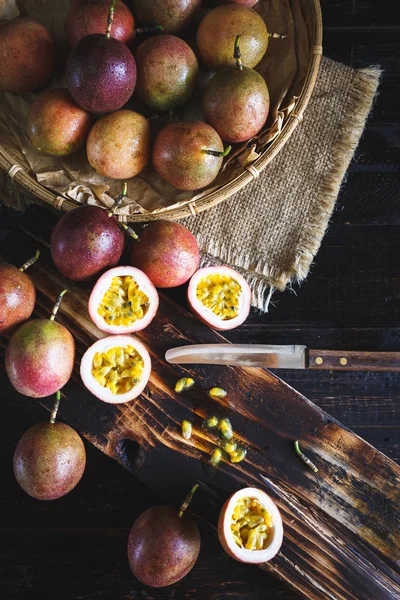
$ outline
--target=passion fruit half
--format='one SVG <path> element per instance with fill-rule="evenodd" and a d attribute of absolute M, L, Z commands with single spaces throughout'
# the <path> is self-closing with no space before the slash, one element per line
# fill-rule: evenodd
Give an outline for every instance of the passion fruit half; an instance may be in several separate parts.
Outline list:
<path fill-rule="evenodd" d="M 124 266 L 111 269 L 101 276 L 94 287 L 90 296 L 88 308 L 91 319 L 100 330 L 110 334 L 126 334 L 141 330 L 148 326 L 153 319 L 157 311 L 159 303 L 159 297 L 156 288 L 144 272 L 134 267 Z"/>
<path fill-rule="evenodd" d="M 276 555 L 282 545 L 283 537 L 283 528 L 281 516 L 278 508 L 269 496 L 260 489 L 248 487 L 238 491 L 231 496 L 224 505 L 219 516 L 218 527 L 218 534 L 219 540 L 224 549 L 231 557 L 240 562 L 257 564 L 269 561 Z"/>
<path fill-rule="evenodd" d="M 218 266 L 216 267 L 208 267 L 198 270 L 191 278 L 188 289 L 188 302 L 193 313 L 204 323 L 217 330 L 229 330 L 241 325 L 247 318 L 250 311 L 251 299 L 251 290 L 243 276 L 228 266 Z"/>
<path fill-rule="evenodd" d="M 103 338 L 90 346 L 83 356 L 81 361 L 80 372 L 82 380 L 87 389 L 95 396 L 106 403 L 115 404 L 125 403 L 134 399 L 142 393 L 148 382 L 151 371 L 151 361 L 149 353 L 143 344 L 137 339 L 129 335 L 120 335 Z"/>

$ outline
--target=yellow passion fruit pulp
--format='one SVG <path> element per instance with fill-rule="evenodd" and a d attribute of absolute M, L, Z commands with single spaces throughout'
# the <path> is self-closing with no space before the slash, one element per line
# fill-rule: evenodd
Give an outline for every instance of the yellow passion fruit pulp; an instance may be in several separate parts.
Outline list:
<path fill-rule="evenodd" d="M 234 540 L 239 547 L 254 551 L 259 550 L 263 550 L 270 531 L 273 525 L 272 517 L 268 511 L 255 499 L 247 497 L 239 500 L 234 509 L 232 514 L 231 529 Z"/>
<path fill-rule="evenodd" d="M 149 298 L 139 287 L 134 278 L 130 276 L 119 276 L 113 278 L 109 287 L 104 295 L 98 308 L 98 313 L 108 325 L 123 326 L 128 326 L 146 315 L 149 305 Z"/>
<path fill-rule="evenodd" d="M 92 366 L 92 374 L 101 386 L 107 388 L 114 394 L 123 394 L 129 392 L 135 385 L 139 383 L 142 377 L 144 366 L 144 361 L 137 351 L 130 345 L 125 347 L 117 347 L 111 348 L 104 352 L 96 352 L 93 357 Z"/>
<path fill-rule="evenodd" d="M 204 306 L 212 311 L 215 315 L 223 320 L 231 319 L 238 316 L 239 308 L 239 300 L 242 289 L 240 285 L 236 280 L 229 276 L 216 273 L 202 278 L 197 285 L 196 294 L 198 299 Z"/>

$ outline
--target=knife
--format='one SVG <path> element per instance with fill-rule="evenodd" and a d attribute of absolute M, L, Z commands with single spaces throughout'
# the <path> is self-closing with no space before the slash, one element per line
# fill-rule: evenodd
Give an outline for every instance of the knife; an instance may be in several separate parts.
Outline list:
<path fill-rule="evenodd" d="M 308 349 L 303 345 L 261 345 L 239 344 L 201 344 L 183 346 L 171 349 L 166 352 L 166 361 L 173 364 L 215 364 L 254 367 L 262 367 L 270 369 L 298 369 L 321 370 L 360 371 L 373 371 L 400 372 L 400 352 L 372 352 L 321 350 Z"/>

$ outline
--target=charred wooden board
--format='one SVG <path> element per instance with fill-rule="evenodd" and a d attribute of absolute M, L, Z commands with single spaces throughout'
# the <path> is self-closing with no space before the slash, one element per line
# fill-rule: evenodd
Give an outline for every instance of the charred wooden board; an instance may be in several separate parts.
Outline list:
<path fill-rule="evenodd" d="M 201 489 L 193 503 L 193 511 L 215 526 L 219 509 L 226 496 L 243 485 L 265 487 L 258 474 L 263 473 L 269 482 L 267 489 L 279 505 L 285 523 L 285 538 L 280 554 L 270 563 L 261 567 L 274 573 L 306 598 L 319 600 L 323 598 L 369 600 L 400 598 L 400 468 L 394 463 L 267 370 L 210 366 L 183 369 L 166 364 L 164 354 L 169 347 L 190 343 L 218 343 L 225 338 L 200 324 L 181 308 L 162 297 L 159 312 L 152 325 L 137 336 L 148 346 L 153 362 L 153 373 L 148 387 L 142 396 L 132 403 L 113 406 L 102 403 L 85 391 L 77 374 L 80 357 L 88 345 L 104 335 L 89 320 L 86 303 L 91 287 L 66 281 L 53 267 L 48 250 L 49 233 L 54 221 L 49 213 L 35 210 L 22 227 L 14 231 L 0 249 L 4 257 L 18 266 L 39 246 L 42 252 L 40 261 L 29 271 L 38 292 L 36 315 L 47 316 L 60 289 L 68 288 L 58 319 L 74 334 L 77 345 L 76 374 L 66 387 L 60 414 L 101 450 L 119 462 L 141 480 L 178 505 L 195 480 L 201 482 Z M 247 460 L 235 465 L 224 463 L 215 474 L 207 468 L 207 457 L 214 444 L 201 428 L 202 419 L 209 412 L 229 416 L 236 430 L 248 447 Z M 317 475 L 308 470 L 294 453 L 293 442 L 300 438 L 303 447 L 320 469 Z M 196 379 L 197 386 L 184 395 L 177 395 L 173 390 L 177 378 L 189 374 Z M 209 398 L 205 390 L 217 384 L 228 391 L 227 400 L 218 402 Z M 194 422 L 194 433 L 190 441 L 182 440 L 179 423 L 185 418 Z M 45 399 L 44 406 L 51 407 L 52 399 Z"/>

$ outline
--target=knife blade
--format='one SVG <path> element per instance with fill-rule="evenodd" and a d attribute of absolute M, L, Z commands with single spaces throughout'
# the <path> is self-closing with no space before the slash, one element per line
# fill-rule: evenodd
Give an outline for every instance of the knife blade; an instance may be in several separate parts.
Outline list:
<path fill-rule="evenodd" d="M 372 352 L 321 350 L 312 350 L 303 345 L 274 345 L 228 344 L 194 344 L 171 349 L 166 352 L 166 360 L 173 364 L 209 364 L 254 367 L 261 367 L 271 369 L 295 369 L 357 371 L 383 371 L 400 372 L 400 352 Z"/>

